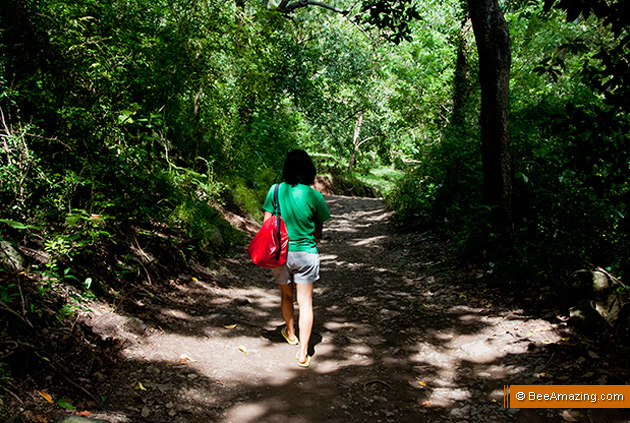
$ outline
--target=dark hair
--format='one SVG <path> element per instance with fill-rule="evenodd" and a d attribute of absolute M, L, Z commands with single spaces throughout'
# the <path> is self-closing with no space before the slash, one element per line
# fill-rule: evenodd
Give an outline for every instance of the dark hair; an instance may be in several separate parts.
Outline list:
<path fill-rule="evenodd" d="M 306 185 L 311 185 L 314 183 L 316 172 L 315 167 L 308 153 L 302 150 L 297 149 L 289 152 L 284 162 L 283 175 L 283 180 L 287 183 L 293 185 L 300 183 Z"/>

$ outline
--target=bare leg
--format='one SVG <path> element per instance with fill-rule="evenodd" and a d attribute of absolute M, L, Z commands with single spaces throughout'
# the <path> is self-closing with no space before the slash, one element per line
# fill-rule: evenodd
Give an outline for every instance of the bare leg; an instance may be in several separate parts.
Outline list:
<path fill-rule="evenodd" d="M 298 360 L 302 362 L 306 361 L 308 350 L 309 341 L 313 325 L 313 306 L 312 301 L 313 285 L 311 284 L 297 284 L 296 286 L 298 307 L 299 307 L 299 332 L 300 342 L 298 356 Z"/>
<path fill-rule="evenodd" d="M 296 338 L 294 324 L 294 303 L 293 299 L 294 295 L 294 286 L 292 283 L 280 285 L 281 293 L 281 306 L 282 314 L 286 324 L 287 328 L 287 333 L 290 339 L 292 340 Z"/>

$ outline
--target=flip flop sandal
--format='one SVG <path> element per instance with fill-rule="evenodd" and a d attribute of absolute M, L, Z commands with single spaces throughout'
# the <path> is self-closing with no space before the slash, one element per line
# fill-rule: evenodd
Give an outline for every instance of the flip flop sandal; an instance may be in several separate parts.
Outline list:
<path fill-rule="evenodd" d="M 299 344 L 299 340 L 297 337 L 293 340 L 290 340 L 288 334 L 288 329 L 285 325 L 281 331 L 282 336 L 283 336 L 290 345 L 297 345 Z"/>
<path fill-rule="evenodd" d="M 308 368 L 310 364 L 311 356 L 309 355 L 306 356 L 306 360 L 303 362 L 302 363 L 299 359 L 299 354 L 296 354 L 296 357 L 298 366 L 305 368 Z"/>

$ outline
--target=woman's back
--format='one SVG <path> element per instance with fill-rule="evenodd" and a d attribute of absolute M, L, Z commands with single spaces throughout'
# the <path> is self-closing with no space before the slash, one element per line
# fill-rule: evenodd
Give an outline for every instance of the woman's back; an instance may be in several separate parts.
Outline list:
<path fill-rule="evenodd" d="M 316 253 L 317 251 L 315 236 L 315 224 L 324 222 L 331 217 L 322 194 L 307 185 L 301 184 L 292 185 L 282 182 L 280 186 L 278 194 L 281 216 L 285 222 L 289 238 L 289 251 L 311 252 Z M 265 211 L 273 212 L 272 200 L 273 194 L 273 186 L 269 191 L 263 207 Z"/>

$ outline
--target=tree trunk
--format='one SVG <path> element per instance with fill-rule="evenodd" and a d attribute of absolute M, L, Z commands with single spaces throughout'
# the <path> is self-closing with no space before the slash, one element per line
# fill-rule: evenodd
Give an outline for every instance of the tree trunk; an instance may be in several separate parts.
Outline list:
<path fill-rule="evenodd" d="M 202 137 L 201 118 L 201 98 L 203 94 L 203 89 L 199 88 L 196 93 L 194 97 L 193 105 L 194 127 L 194 153 L 192 159 L 192 166 L 194 171 L 199 171 L 198 161 L 197 159 L 200 155 L 201 144 L 203 136 Z"/>
<path fill-rule="evenodd" d="M 352 173 L 356 160 L 356 156 L 358 149 L 360 145 L 359 137 L 362 124 L 364 115 L 364 111 L 360 111 L 355 127 L 353 138 L 353 150 L 349 164 L 348 173 Z"/>
<path fill-rule="evenodd" d="M 466 38 L 467 26 L 467 21 L 464 21 L 458 35 L 458 44 L 456 66 L 454 76 L 454 88 L 452 121 L 453 125 L 461 125 L 464 121 L 464 112 L 465 106 L 470 96 L 472 90 L 472 86 L 469 78 L 467 58 L 468 44 Z"/>
<path fill-rule="evenodd" d="M 495 229 L 503 233 L 509 233 L 513 225 L 512 200 L 512 181 L 511 160 L 509 148 L 508 116 L 509 108 L 509 85 L 511 56 L 509 30 L 497 0 L 468 0 L 468 4 L 479 55 L 479 74 L 481 89 L 481 135 L 484 188 L 484 199 L 487 205 L 492 207 L 491 221 Z"/>

